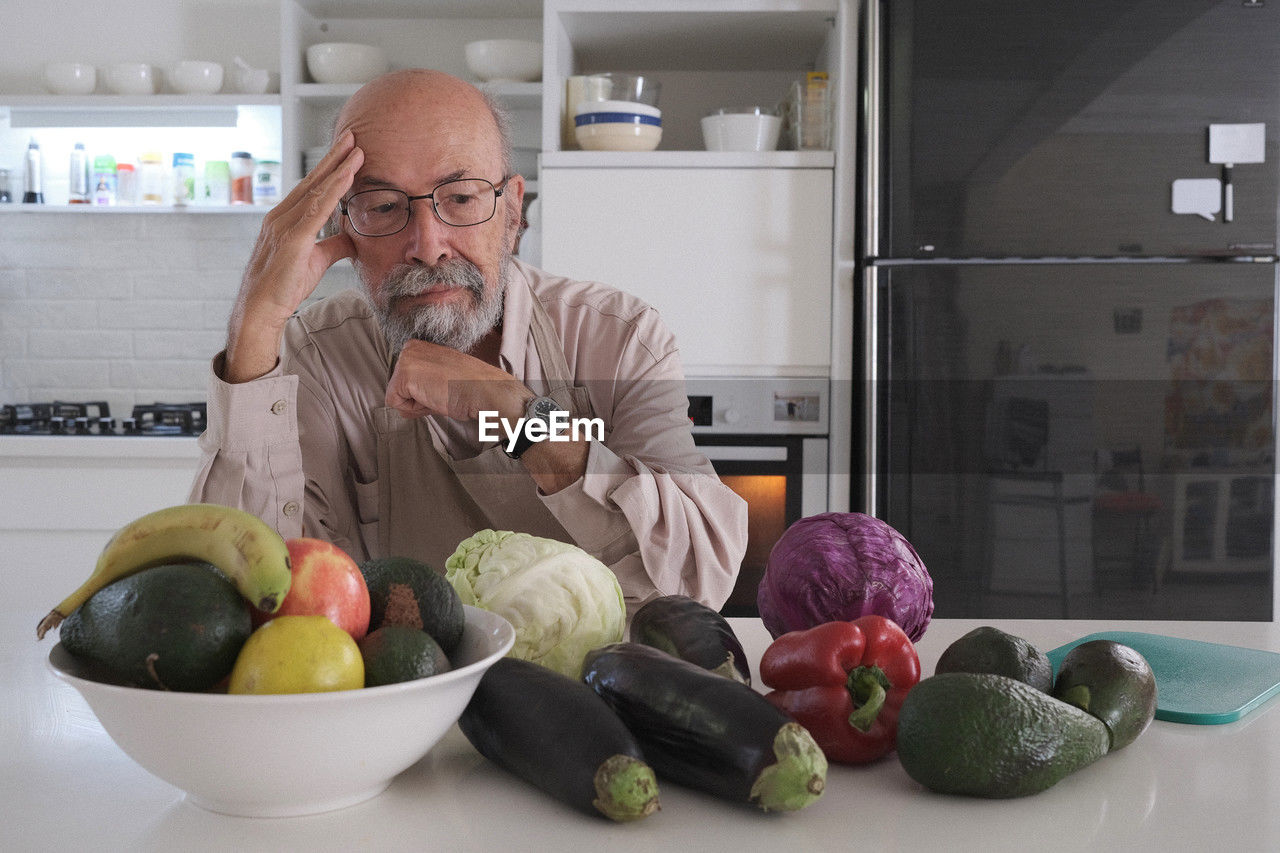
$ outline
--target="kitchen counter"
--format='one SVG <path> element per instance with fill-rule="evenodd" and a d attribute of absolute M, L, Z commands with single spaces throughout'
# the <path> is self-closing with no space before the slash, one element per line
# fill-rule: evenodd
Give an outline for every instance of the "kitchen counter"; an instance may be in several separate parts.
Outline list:
<path fill-rule="evenodd" d="M 893 756 L 867 767 L 832 766 L 823 798 L 801 812 L 771 816 L 664 782 L 661 812 L 634 824 L 620 825 L 580 815 L 509 776 L 479 756 L 455 727 L 435 749 L 373 800 L 323 815 L 283 819 L 234 818 L 206 812 L 132 762 L 109 740 L 78 693 L 49 674 L 44 663 L 52 642 L 35 642 L 34 624 L 61 590 L 61 585 L 44 595 L 29 594 L 7 601 L 0 612 L 0 789 L 0 837 L 8 850 L 58 849 L 77 845 L 106 850 L 338 850 L 361 849 L 466 851 L 521 850 L 664 850 L 681 843 L 698 850 L 766 851 L 856 850 L 1280 850 L 1280 765 L 1271 751 L 1280 740 L 1280 702 L 1271 701 L 1234 724 L 1196 727 L 1157 720 L 1134 744 L 1073 774 L 1046 792 L 1015 800 L 985 800 L 935 795 L 912 783 Z M 994 624 L 1047 650 L 1097 630 L 1122 628 L 1280 651 L 1280 626 L 1270 623 L 1242 623 L 937 620 L 918 644 L 923 673 L 929 674 L 948 643 L 978 624 Z M 754 667 L 770 639 L 758 620 L 731 619 Z"/>

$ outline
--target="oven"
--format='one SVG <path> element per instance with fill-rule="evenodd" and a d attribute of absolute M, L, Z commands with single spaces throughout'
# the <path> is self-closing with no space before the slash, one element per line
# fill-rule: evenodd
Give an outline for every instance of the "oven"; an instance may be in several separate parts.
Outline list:
<path fill-rule="evenodd" d="M 688 378 L 689 415 L 696 445 L 706 454 L 722 481 L 748 502 L 748 544 L 735 588 L 721 611 L 725 616 L 757 616 L 756 592 L 772 548 L 787 527 L 799 519 L 828 510 L 829 382 L 824 378 Z"/>

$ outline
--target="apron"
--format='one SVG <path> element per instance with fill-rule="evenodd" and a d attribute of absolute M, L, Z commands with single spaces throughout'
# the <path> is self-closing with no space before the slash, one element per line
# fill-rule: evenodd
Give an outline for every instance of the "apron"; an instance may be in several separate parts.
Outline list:
<path fill-rule="evenodd" d="M 482 529 L 516 530 L 563 541 L 571 541 L 566 531 L 536 496 L 536 485 L 521 463 L 506 456 L 500 443 L 468 459 L 453 459 L 427 417 L 406 419 L 393 407 L 380 407 L 373 412 L 378 444 L 379 520 L 373 538 L 366 533 L 365 545 L 371 556 L 412 556 L 440 570 L 459 542 Z M 554 399 L 576 419 L 594 416 L 586 388 L 574 386 L 560 339 L 536 296 L 532 303 L 531 324 L 532 340 L 543 369 L 545 388 L 542 393 Z"/>

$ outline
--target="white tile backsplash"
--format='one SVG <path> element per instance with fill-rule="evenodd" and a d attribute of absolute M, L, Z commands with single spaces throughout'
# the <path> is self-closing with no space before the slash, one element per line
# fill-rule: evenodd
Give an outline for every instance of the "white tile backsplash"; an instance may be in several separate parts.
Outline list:
<path fill-rule="evenodd" d="M 226 324 L 244 268 L 261 223 L 261 211 L 240 213 L 55 211 L 0 213 L 0 404 L 53 400 L 107 400 L 115 417 L 127 416 L 135 403 L 203 401 L 209 360 L 223 346 Z M 327 274 L 315 297 L 353 285 L 357 279 L 345 260 Z"/>

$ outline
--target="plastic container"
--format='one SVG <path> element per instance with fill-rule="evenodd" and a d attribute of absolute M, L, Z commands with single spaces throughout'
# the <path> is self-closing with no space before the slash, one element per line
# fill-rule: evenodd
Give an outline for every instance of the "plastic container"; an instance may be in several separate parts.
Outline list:
<path fill-rule="evenodd" d="M 76 142 L 71 153 L 69 165 L 69 204 L 87 204 L 91 202 L 89 169 L 87 157 L 83 143 Z"/>
<path fill-rule="evenodd" d="M 173 154 L 172 166 L 173 205 L 180 207 L 195 203 L 195 162 L 194 155 L 190 153 L 178 152 Z"/>
<path fill-rule="evenodd" d="M 204 172 L 204 189 L 201 198 L 202 203 L 208 206 L 225 206 L 230 204 L 230 167 L 226 160 L 206 161 Z"/>
<path fill-rule="evenodd" d="M 99 206 L 113 206 L 117 204 L 117 167 L 115 159 L 110 155 L 100 155 L 94 158 L 93 185 L 93 204 Z"/>
<path fill-rule="evenodd" d="M 9 170 L 0 168 L 0 203 L 12 203 L 13 199 L 10 184 L 10 175 Z"/>
<path fill-rule="evenodd" d="M 255 205 L 269 206 L 275 204 L 280 200 L 282 175 L 280 161 L 264 160 L 258 162 L 254 170 L 253 193 L 253 201 Z"/>
<path fill-rule="evenodd" d="M 230 165 L 230 201 L 231 205 L 253 204 L 253 185 L 254 163 L 253 157 L 248 152 L 238 151 L 233 153 Z"/>
<path fill-rule="evenodd" d="M 164 203 L 165 199 L 164 186 L 165 186 L 163 160 L 160 154 L 156 152 L 147 152 L 140 156 L 137 179 L 139 202 L 143 205 L 156 205 Z"/>
<path fill-rule="evenodd" d="M 135 205 L 137 201 L 137 174 L 134 165 L 130 163 L 119 163 L 116 168 L 116 204 L 124 206 Z"/>

